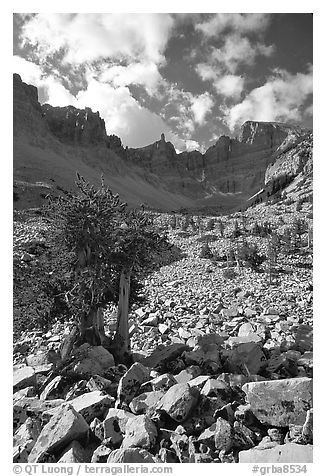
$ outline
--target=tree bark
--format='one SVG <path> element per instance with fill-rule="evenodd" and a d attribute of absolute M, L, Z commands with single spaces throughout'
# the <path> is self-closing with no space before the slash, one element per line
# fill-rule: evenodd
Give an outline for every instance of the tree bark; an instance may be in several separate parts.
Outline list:
<path fill-rule="evenodd" d="M 118 310 L 117 323 L 117 328 L 113 343 L 115 358 L 120 363 L 129 364 L 131 361 L 130 340 L 129 331 L 129 322 L 128 318 L 129 312 L 129 304 L 130 284 L 131 270 L 123 270 L 120 277 Z"/>

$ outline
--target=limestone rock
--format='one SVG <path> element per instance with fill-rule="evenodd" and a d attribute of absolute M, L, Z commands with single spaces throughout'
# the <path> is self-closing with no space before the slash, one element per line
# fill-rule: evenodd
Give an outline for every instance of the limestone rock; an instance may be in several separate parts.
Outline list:
<path fill-rule="evenodd" d="M 191 365 L 193 366 L 188 367 L 180 372 L 180 373 L 174 376 L 175 380 L 179 383 L 185 383 L 197 377 L 201 374 L 201 368 L 195 365 Z"/>
<path fill-rule="evenodd" d="M 114 450 L 108 455 L 107 463 L 155 463 L 155 459 L 147 450 L 139 448 L 123 448 Z"/>
<path fill-rule="evenodd" d="M 62 376 L 58 375 L 52 380 L 48 384 L 43 391 L 40 396 L 40 400 L 45 400 L 58 398 L 62 387 L 64 382 L 64 380 Z"/>
<path fill-rule="evenodd" d="M 157 407 L 157 409 L 164 411 L 174 420 L 178 422 L 182 422 L 186 420 L 192 411 L 195 407 L 198 401 L 199 397 L 199 390 L 195 387 L 191 387 L 187 384 L 177 384 L 171 387 L 166 393 L 161 400 Z"/>
<path fill-rule="evenodd" d="M 218 417 L 215 426 L 214 440 L 215 448 L 220 451 L 222 450 L 227 452 L 231 449 L 233 441 L 232 436 L 232 427 L 229 422 L 220 417 Z"/>
<path fill-rule="evenodd" d="M 303 424 L 305 421 L 306 413 L 312 406 L 312 379 L 304 378 L 297 378 L 278 380 L 246 383 L 242 388 L 251 407 L 253 414 L 263 423 L 276 427 L 289 426 L 289 424 Z"/>
<path fill-rule="evenodd" d="M 204 386 L 201 391 L 201 394 L 207 396 L 214 396 L 224 394 L 225 392 L 229 388 L 227 384 L 221 380 L 217 379 L 213 379 L 211 378 L 206 381 L 206 382 Z"/>
<path fill-rule="evenodd" d="M 85 420 L 89 423 L 96 417 L 102 417 L 106 411 L 114 405 L 114 398 L 99 391 L 95 391 L 86 393 L 71 400 L 69 402 L 72 407 L 83 416 Z"/>
<path fill-rule="evenodd" d="M 41 427 L 37 420 L 33 420 L 32 418 L 28 417 L 15 433 L 13 440 L 14 447 L 18 448 L 19 454 L 19 462 L 27 462 L 28 455 L 29 455 L 41 431 Z M 25 459 L 25 461 L 22 460 Z"/>
<path fill-rule="evenodd" d="M 265 368 L 266 364 L 266 357 L 260 345 L 254 342 L 249 342 L 245 343 L 239 343 L 236 347 L 229 351 L 229 355 L 227 359 L 227 363 L 229 371 L 233 373 L 244 373 L 245 375 L 252 374 L 257 374 Z"/>
<path fill-rule="evenodd" d="M 209 334 L 197 337 L 196 340 L 197 341 L 192 351 L 188 352 L 185 352 L 184 356 L 186 364 L 189 365 L 194 364 L 199 366 L 208 365 L 212 362 L 212 363 L 216 364 L 216 370 L 221 367 L 220 358 L 219 353 L 220 347 L 224 340 L 219 335 L 213 334 Z"/>
<path fill-rule="evenodd" d="M 144 415 L 140 415 L 135 417 L 128 420 L 126 426 L 125 437 L 123 441 L 123 447 L 126 448 L 138 447 L 146 449 L 150 449 L 155 444 L 157 436 L 157 430 L 155 425 L 148 416 Z"/>
<path fill-rule="evenodd" d="M 87 461 L 84 449 L 78 441 L 74 440 L 65 448 L 63 452 L 61 457 L 58 459 L 58 463 L 82 463 L 87 462 Z"/>
<path fill-rule="evenodd" d="M 28 458 L 28 462 L 42 462 L 46 453 L 52 454 L 60 450 L 73 441 L 85 437 L 89 430 L 89 426 L 83 417 L 69 404 L 64 404 L 43 428 Z"/>
<path fill-rule="evenodd" d="M 13 407 L 13 412 L 14 426 L 18 425 L 24 422 L 29 414 L 34 418 L 48 419 L 53 416 L 52 410 L 56 410 L 64 401 L 63 399 L 47 400 L 40 400 L 36 397 L 26 397 L 19 400 Z M 46 413 L 49 412 L 49 414 Z"/>
<path fill-rule="evenodd" d="M 13 404 L 16 404 L 20 400 L 27 397 L 35 397 L 36 395 L 36 391 L 35 387 L 31 386 L 30 387 L 26 387 L 13 393 Z"/>
<path fill-rule="evenodd" d="M 168 362 L 175 359 L 180 356 L 183 351 L 187 349 L 187 345 L 179 343 L 175 343 L 165 347 L 156 349 L 152 354 L 142 360 L 142 364 L 150 368 L 154 368 L 160 365 L 164 365 Z"/>
<path fill-rule="evenodd" d="M 36 377 L 35 372 L 33 368 L 28 366 L 14 366 L 13 377 L 13 391 L 15 392 L 26 387 L 32 386 L 36 387 Z"/>
<path fill-rule="evenodd" d="M 301 352 L 313 351 L 313 331 L 312 326 L 306 324 L 302 324 L 292 329 L 291 329 L 294 335 L 295 341 L 295 345 L 294 343 L 295 348 Z"/>
<path fill-rule="evenodd" d="M 73 367 L 73 371 L 82 375 L 83 376 L 88 376 L 90 377 L 97 374 L 98 375 L 103 376 L 107 370 L 115 365 L 114 359 L 111 353 L 101 346 L 95 346 L 93 347 L 88 344 L 85 344 L 79 347 L 75 353 L 75 356 L 77 361 Z"/>
<path fill-rule="evenodd" d="M 35 368 L 38 367 L 52 363 L 58 363 L 60 360 L 60 356 L 56 351 L 52 350 L 49 351 L 36 353 L 37 354 L 30 355 L 26 357 L 26 363 L 27 365 Z"/>
<path fill-rule="evenodd" d="M 102 444 L 103 445 L 98 446 L 93 453 L 91 460 L 91 463 L 106 463 L 108 459 L 112 452 L 112 449 Z"/>
<path fill-rule="evenodd" d="M 231 337 L 226 341 L 228 345 L 229 345 L 231 349 L 236 347 L 242 344 L 251 343 L 251 342 L 256 343 L 258 344 L 262 342 L 262 338 L 256 334 L 255 333 L 251 333 L 247 335 L 242 335 L 235 337 Z"/>
<path fill-rule="evenodd" d="M 117 428 L 116 424 L 115 424 L 111 422 L 116 421 L 122 433 L 125 433 L 126 429 L 126 425 L 129 419 L 131 418 L 135 418 L 135 415 L 132 413 L 121 409 L 111 408 L 108 412 L 104 421 L 103 420 L 104 434 L 104 438 L 110 438 L 109 429 L 114 424 L 115 428 Z"/>
<path fill-rule="evenodd" d="M 205 384 L 210 377 L 209 375 L 201 375 L 187 382 L 190 387 L 196 387 L 199 389 L 201 389 Z"/>
<path fill-rule="evenodd" d="M 161 390 L 166 390 L 177 383 L 177 382 L 174 376 L 170 374 L 166 373 L 161 375 L 160 375 L 149 382 L 149 383 L 154 391 Z"/>
<path fill-rule="evenodd" d="M 309 410 L 308 409 L 305 422 L 303 426 L 302 433 L 303 438 L 309 443 L 312 443 L 313 441 L 313 409 Z"/>
<path fill-rule="evenodd" d="M 274 446 L 273 448 L 263 449 L 254 448 L 244 451 L 239 451 L 239 463 L 275 463 L 273 464 L 282 463 L 313 463 L 313 445 L 300 445 L 293 443 L 289 443 L 287 444 Z"/>
<path fill-rule="evenodd" d="M 146 382 L 150 379 L 150 374 L 149 369 L 140 363 L 136 361 L 130 368 L 123 376 L 120 380 L 117 391 L 117 399 L 119 406 L 123 403 L 129 404 L 139 391 L 141 385 Z"/>
<path fill-rule="evenodd" d="M 105 391 L 105 390 L 109 393 L 114 390 L 114 385 L 113 385 L 111 380 L 105 378 L 98 375 L 93 375 L 87 383 L 87 387 L 91 392 L 94 391 Z"/>
<path fill-rule="evenodd" d="M 150 410 L 155 408 L 157 404 L 161 399 L 165 393 L 162 391 L 154 391 L 152 392 L 146 392 L 135 397 L 131 402 L 129 406 L 132 412 L 136 414 L 145 413 Z"/>

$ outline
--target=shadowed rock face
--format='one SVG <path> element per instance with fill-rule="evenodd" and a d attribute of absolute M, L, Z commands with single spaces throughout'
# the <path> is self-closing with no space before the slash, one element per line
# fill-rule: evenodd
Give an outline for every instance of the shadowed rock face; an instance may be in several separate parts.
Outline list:
<path fill-rule="evenodd" d="M 87 146 L 87 145 L 106 144 L 106 132 L 104 120 L 100 118 L 99 113 L 93 113 L 90 108 L 85 108 L 83 111 L 72 106 L 62 107 L 53 107 L 48 104 L 44 104 L 41 108 L 44 116 L 51 132 L 62 141 L 71 144 Z"/>
<path fill-rule="evenodd" d="M 264 184 L 265 172 L 268 165 L 274 160 L 273 155 L 290 133 L 302 131 L 301 129 L 284 124 L 263 122 L 247 121 L 241 128 L 239 139 L 233 139 L 227 136 L 221 136 L 216 143 L 203 154 L 198 151 L 176 153 L 174 146 L 163 138 L 155 143 L 145 147 L 136 149 L 129 149 L 127 154 L 128 160 L 164 178 L 170 190 L 179 191 L 186 195 L 198 198 L 216 191 L 224 193 L 241 193 L 247 195 L 257 190 Z"/>
<path fill-rule="evenodd" d="M 36 87 L 27 84 L 23 82 L 18 74 L 13 74 L 13 132 L 14 136 L 21 135 L 25 133 L 33 134 L 38 133 L 42 134 L 47 130 L 46 123 L 42 120 L 41 113 L 42 112 L 41 107 L 38 101 L 38 92 Z"/>

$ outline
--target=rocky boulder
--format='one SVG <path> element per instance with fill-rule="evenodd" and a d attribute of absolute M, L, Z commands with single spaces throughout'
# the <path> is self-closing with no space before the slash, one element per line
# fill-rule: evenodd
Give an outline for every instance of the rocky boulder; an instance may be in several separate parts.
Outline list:
<path fill-rule="evenodd" d="M 122 448 L 120 449 L 114 450 L 108 455 L 107 463 L 132 463 L 136 464 L 143 463 L 155 463 L 155 459 L 147 450 L 139 448 Z"/>
<path fill-rule="evenodd" d="M 124 440 L 123 441 L 123 447 L 126 448 L 138 447 L 140 448 L 149 449 L 154 446 L 158 435 L 157 430 L 155 425 L 148 416 L 144 415 L 140 415 L 133 418 L 131 418 L 127 421 Z"/>
<path fill-rule="evenodd" d="M 150 373 L 149 369 L 140 363 L 136 361 L 130 368 L 123 376 L 120 380 L 117 391 L 117 399 L 118 405 L 129 404 L 132 400 L 137 394 L 142 384 L 146 382 L 150 379 Z"/>
<path fill-rule="evenodd" d="M 312 379 L 303 377 L 301 378 L 293 378 L 289 379 L 246 383 L 242 388 L 250 405 L 252 413 L 263 423 L 278 427 L 286 427 L 290 424 L 304 424 L 306 417 L 306 412 L 313 406 L 312 391 Z"/>
<path fill-rule="evenodd" d="M 257 447 L 244 451 L 239 451 L 239 463 L 275 463 L 273 464 L 282 463 L 313 463 L 313 449 L 312 445 L 300 445 L 292 443 L 282 445 L 277 445 L 271 448 L 264 448 L 260 449 Z"/>
<path fill-rule="evenodd" d="M 198 403 L 199 395 L 199 390 L 195 387 L 191 387 L 187 384 L 177 384 L 171 387 L 166 393 L 161 400 L 157 406 L 157 410 L 163 411 L 169 415 L 175 421 L 180 423 L 186 420 L 193 410 Z"/>
<path fill-rule="evenodd" d="M 54 454 L 61 450 L 71 442 L 85 437 L 89 430 L 89 426 L 83 417 L 69 404 L 66 404 L 61 406 L 59 410 L 43 428 L 28 458 L 28 462 L 38 463 L 44 461 L 43 458 L 48 454 Z"/>
<path fill-rule="evenodd" d="M 24 366 L 18 365 L 19 366 L 14 366 L 13 373 L 13 391 L 15 392 L 26 387 L 32 386 L 36 387 L 36 376 L 33 367 L 28 366 Z"/>

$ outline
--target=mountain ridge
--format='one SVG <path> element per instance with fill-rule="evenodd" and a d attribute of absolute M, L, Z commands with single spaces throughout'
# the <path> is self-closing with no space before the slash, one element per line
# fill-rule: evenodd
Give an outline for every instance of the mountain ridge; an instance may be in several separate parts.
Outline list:
<path fill-rule="evenodd" d="M 14 179 L 18 182 L 31 183 L 36 181 L 48 184 L 55 183 L 57 188 L 73 189 L 75 174 L 77 170 L 93 183 L 98 182 L 101 173 L 110 187 L 133 206 L 139 206 L 141 202 L 155 208 L 164 210 L 186 208 L 215 207 L 217 211 L 228 210 L 240 206 L 264 185 L 266 169 L 275 161 L 276 153 L 289 136 L 297 138 L 308 133 L 305 129 L 287 124 L 255 121 L 246 121 L 241 128 L 239 138 L 235 139 L 225 135 L 220 137 L 213 146 L 209 147 L 204 154 L 198 151 L 177 153 L 172 143 L 166 141 L 163 133 L 160 140 L 141 148 L 131 148 L 123 146 L 120 138 L 114 135 L 107 135 L 105 122 L 97 112 L 93 112 L 90 108 L 78 109 L 73 106 L 55 107 L 48 104 L 39 105 L 36 87 L 25 84 L 16 73 L 14 78 Z"/>

